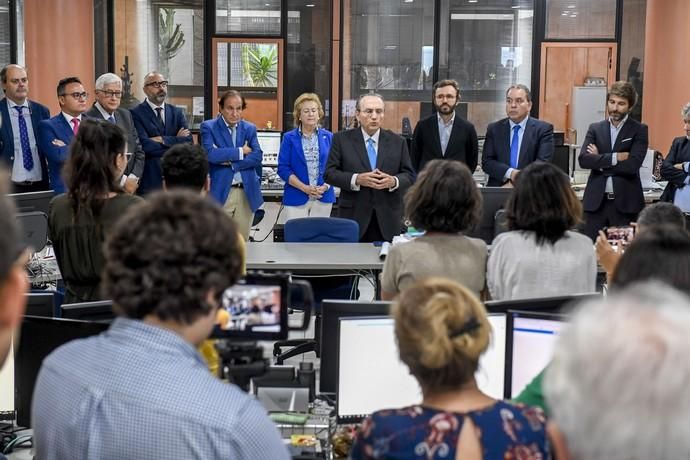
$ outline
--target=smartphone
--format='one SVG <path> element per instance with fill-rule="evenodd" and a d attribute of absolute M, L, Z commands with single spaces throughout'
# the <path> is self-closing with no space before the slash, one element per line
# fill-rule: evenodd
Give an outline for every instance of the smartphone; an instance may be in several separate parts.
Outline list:
<path fill-rule="evenodd" d="M 622 226 L 618 227 L 609 227 L 605 228 L 605 232 L 608 240 L 611 245 L 623 246 L 624 247 L 630 244 L 634 237 L 635 228 L 631 226 Z"/>

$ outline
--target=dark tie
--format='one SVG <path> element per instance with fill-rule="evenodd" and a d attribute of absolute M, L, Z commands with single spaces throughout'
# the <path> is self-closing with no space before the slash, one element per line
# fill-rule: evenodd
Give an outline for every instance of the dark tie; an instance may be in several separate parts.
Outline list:
<path fill-rule="evenodd" d="M 156 108 L 157 116 L 158 120 L 162 129 L 165 129 L 165 124 L 163 119 L 163 115 L 162 113 L 163 109 L 162 107 L 158 107 Z"/>
<path fill-rule="evenodd" d="M 26 170 L 29 171 L 33 169 L 34 165 L 32 154 L 29 141 L 27 125 L 22 111 L 23 107 L 21 106 L 14 106 L 18 113 L 18 123 L 19 127 L 20 141 L 22 152 L 23 165 Z"/>
<path fill-rule="evenodd" d="M 521 127 L 520 125 L 513 126 L 513 134 L 511 143 L 510 148 L 510 167 L 517 170 L 519 158 L 519 131 Z"/>

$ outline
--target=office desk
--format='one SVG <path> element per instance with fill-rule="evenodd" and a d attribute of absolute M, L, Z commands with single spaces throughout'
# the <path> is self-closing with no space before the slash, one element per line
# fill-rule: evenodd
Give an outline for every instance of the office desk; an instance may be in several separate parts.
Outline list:
<path fill-rule="evenodd" d="M 370 243 L 248 243 L 247 248 L 246 266 L 248 270 L 281 271 L 287 271 L 297 274 L 336 274 L 349 273 L 360 274 L 363 270 L 373 273 L 376 293 L 376 298 L 380 298 L 380 291 L 379 274 L 383 267 L 383 262 L 379 256 L 380 248 L 376 247 Z"/>

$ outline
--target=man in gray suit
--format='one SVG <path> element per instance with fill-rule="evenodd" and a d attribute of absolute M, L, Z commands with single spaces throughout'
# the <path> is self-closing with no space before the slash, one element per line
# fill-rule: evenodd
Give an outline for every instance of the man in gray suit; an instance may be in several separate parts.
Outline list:
<path fill-rule="evenodd" d="M 113 122 L 122 128 L 127 137 L 127 145 L 129 158 L 127 166 L 121 180 L 121 184 L 126 191 L 131 194 L 136 192 L 144 167 L 145 155 L 141 145 L 137 131 L 134 126 L 130 112 L 120 107 L 122 95 L 122 79 L 114 73 L 106 73 L 97 78 L 95 85 L 96 101 L 91 109 L 86 112 L 86 116 Z"/>

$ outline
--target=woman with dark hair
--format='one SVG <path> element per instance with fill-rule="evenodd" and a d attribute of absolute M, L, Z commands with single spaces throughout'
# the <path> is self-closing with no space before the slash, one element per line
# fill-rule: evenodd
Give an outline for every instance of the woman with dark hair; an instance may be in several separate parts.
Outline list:
<path fill-rule="evenodd" d="M 70 148 L 70 155 L 65 166 L 65 179 L 68 191 L 56 197 L 51 201 L 49 213 L 49 236 L 53 244 L 58 264 L 66 289 L 64 303 L 71 303 L 102 299 L 99 289 L 104 259 L 102 248 L 106 233 L 129 206 L 139 202 L 141 198 L 127 194 L 120 186 L 120 179 L 127 164 L 125 133 L 116 125 L 102 120 L 84 119 Z"/>
<path fill-rule="evenodd" d="M 494 239 L 487 269 L 487 282 L 491 296 L 496 300 L 504 300 L 595 292 L 596 266 L 594 247 L 590 238 L 571 230 L 582 220 L 582 206 L 572 190 L 567 176 L 552 163 L 536 162 L 522 170 L 506 206 L 506 214 L 509 231 L 499 235 Z"/>
<path fill-rule="evenodd" d="M 462 234 L 479 223 L 482 206 L 482 199 L 468 168 L 461 161 L 433 160 L 426 165 L 405 197 L 405 214 L 413 227 L 426 233 L 410 242 L 393 246 L 387 256 L 382 275 L 382 299 L 387 300 L 392 298 L 408 285 L 426 277 L 441 276 L 457 281 L 478 296 L 485 286 L 485 272 L 487 256 L 487 247 L 483 240 L 468 237 Z"/>

